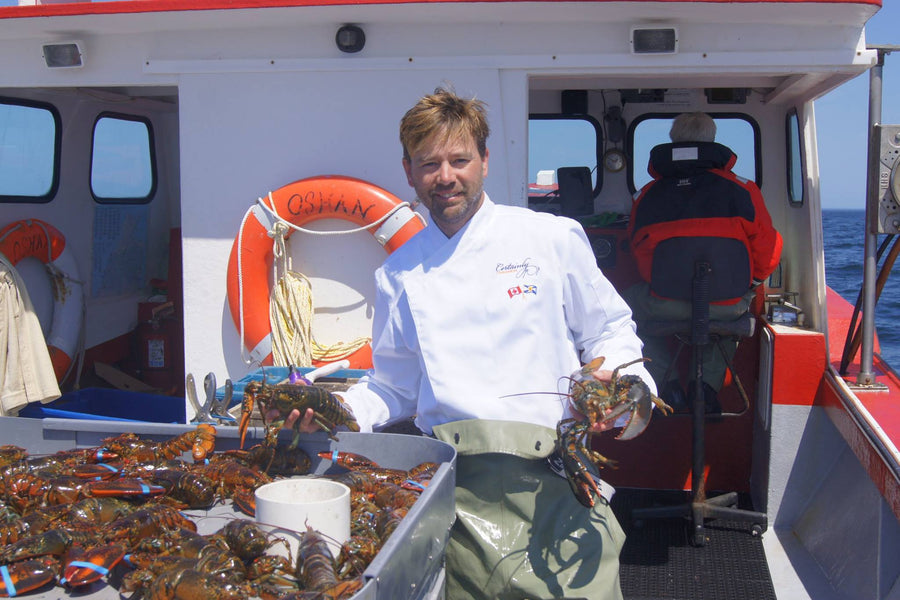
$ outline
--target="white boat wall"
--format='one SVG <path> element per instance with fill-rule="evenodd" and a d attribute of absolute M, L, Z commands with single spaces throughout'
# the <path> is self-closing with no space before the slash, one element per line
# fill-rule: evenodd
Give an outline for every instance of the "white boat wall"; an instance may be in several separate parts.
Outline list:
<path fill-rule="evenodd" d="M 867 373 L 866 345 L 843 376 L 836 371 L 852 308 L 826 287 L 814 100 L 877 65 L 881 54 L 867 45 L 864 24 L 880 8 L 880 0 L 490 2 L 195 1 L 136 0 L 119 2 L 53 3 L 0 7 L 0 109 L 5 103 L 50 108 L 59 116 L 58 184 L 49 198 L 4 198 L 0 226 L 37 218 L 59 229 L 73 253 L 84 289 L 84 372 L 96 361 L 134 367 L 132 347 L 143 336 L 148 299 L 172 301 L 179 326 L 170 334 L 164 379 L 147 382 L 182 396 L 185 374 L 215 373 L 221 381 L 238 379 L 257 369 L 264 350 L 245 348 L 228 303 L 228 262 L 244 217 L 257 200 L 299 179 L 332 174 L 362 179 L 409 203 L 415 199 L 401 167 L 398 120 L 418 98 L 444 84 L 488 103 L 491 126 L 488 192 L 495 202 L 561 211 L 541 204 L 529 159 L 538 154 L 535 122 L 544 117 L 589 117 L 599 125 L 604 141 L 588 166 L 596 182 L 589 214 L 629 214 L 634 189 L 647 168 L 633 133 L 644 122 L 698 109 L 748 124 L 755 176 L 784 244 L 779 280 L 769 280 L 770 302 L 791 318 L 777 324 L 762 314 L 754 339 L 743 342 L 736 361 L 753 403 L 744 416 L 707 426 L 708 488 L 744 492 L 769 519 L 763 541 L 778 598 L 900 599 L 900 413 L 900 381 L 876 354 L 874 385 L 857 386 L 856 373 Z M 374 290 L 373 272 L 387 254 L 369 232 L 320 237 L 300 232 L 289 236 L 293 268 L 311 279 L 315 310 L 312 328 L 317 341 L 326 345 L 370 335 Z M 144 197 L 120 202 L 99 198 L 92 184 L 96 122 L 107 116 L 148 125 L 153 181 Z M 623 488 L 690 489 L 690 427 L 686 419 L 655 419 L 610 480 Z M 606 221 L 589 232 L 607 276 L 621 289 L 636 277 L 620 223 Z M 37 260 L 20 264 L 45 328 L 52 314 L 51 288 Z M 43 45 L 78 42 L 82 66 L 49 67 Z M 635 30 L 671 31 L 670 46 L 648 50 L 634 46 Z M 364 47 L 351 53 L 338 49 L 337 31 L 349 23 L 364 32 Z M 324 219 L 304 227 L 331 231 L 357 227 L 343 219 Z M 603 150 L 622 149 L 624 169 L 612 162 L 603 164 Z M 574 166 L 551 154 L 542 171 Z M 268 297 L 268 290 L 245 290 L 245 294 Z M 548 178 L 551 199 L 557 179 Z"/>

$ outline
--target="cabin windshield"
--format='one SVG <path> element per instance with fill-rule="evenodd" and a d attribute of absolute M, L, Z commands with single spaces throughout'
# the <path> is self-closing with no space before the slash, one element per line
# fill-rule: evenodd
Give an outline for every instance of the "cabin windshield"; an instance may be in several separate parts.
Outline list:
<path fill-rule="evenodd" d="M 753 181 L 761 187 L 761 174 L 757 167 L 757 155 L 759 144 L 758 135 L 754 123 L 745 115 L 720 115 L 712 114 L 716 127 L 716 142 L 725 145 L 733 151 L 738 157 L 732 172 L 742 177 Z M 633 190 L 641 189 L 651 178 L 646 168 L 651 149 L 657 145 L 670 142 L 669 133 L 674 117 L 673 115 L 651 115 L 638 119 L 633 126 L 633 132 L 630 139 L 635 167 L 631 185 Z"/>
<path fill-rule="evenodd" d="M 601 125 L 591 116 L 544 115 L 531 115 L 529 119 L 529 150 L 528 170 L 529 182 L 540 188 L 555 187 L 555 172 L 559 167 L 576 166 L 589 166 L 591 175 L 591 187 L 597 193 L 603 181 L 598 179 L 598 163 L 604 141 Z"/>

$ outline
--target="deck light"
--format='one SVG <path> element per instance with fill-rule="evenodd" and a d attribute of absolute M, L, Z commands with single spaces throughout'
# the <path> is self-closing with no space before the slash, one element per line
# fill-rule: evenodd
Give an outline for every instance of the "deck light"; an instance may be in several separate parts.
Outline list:
<path fill-rule="evenodd" d="M 365 44 L 365 35 L 363 30 L 359 26 L 347 24 L 340 27 L 337 32 L 335 38 L 336 44 L 339 50 L 346 53 L 355 53 L 361 51 Z"/>
<path fill-rule="evenodd" d="M 631 27 L 630 43 L 632 52 L 636 54 L 665 53 L 676 53 L 678 45 L 678 33 L 676 28 L 672 27 Z"/>
<path fill-rule="evenodd" d="M 47 67 L 52 68 L 78 68 L 83 66 L 83 50 L 80 42 L 74 41 L 70 42 L 50 43 L 42 44 L 42 53 Z"/>

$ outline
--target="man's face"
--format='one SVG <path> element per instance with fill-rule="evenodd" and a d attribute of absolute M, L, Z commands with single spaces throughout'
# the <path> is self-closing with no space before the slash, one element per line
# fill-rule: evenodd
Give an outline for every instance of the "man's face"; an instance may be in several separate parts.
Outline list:
<path fill-rule="evenodd" d="M 483 181 L 488 172 L 488 152 L 481 158 L 474 140 L 469 137 L 445 140 L 438 134 L 425 143 L 407 159 L 402 160 L 409 184 L 415 189 L 418 197 L 429 210 L 433 221 L 444 234 L 451 237 L 467 223 L 480 207 L 483 201 Z"/>

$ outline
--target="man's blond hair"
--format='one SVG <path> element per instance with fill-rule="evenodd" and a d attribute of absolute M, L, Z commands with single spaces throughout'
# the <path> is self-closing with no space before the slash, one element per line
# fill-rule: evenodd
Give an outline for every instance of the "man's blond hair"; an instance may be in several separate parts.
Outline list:
<path fill-rule="evenodd" d="M 439 87 L 433 93 L 422 98 L 405 114 L 400 123 L 400 140 L 403 148 L 404 158 L 408 160 L 424 143 L 433 138 L 442 141 L 454 139 L 463 139 L 469 136 L 475 141 L 480 156 L 484 159 L 486 152 L 486 141 L 489 134 L 489 126 L 487 120 L 487 104 L 474 98 L 468 99 L 459 97 L 452 91 Z"/>

